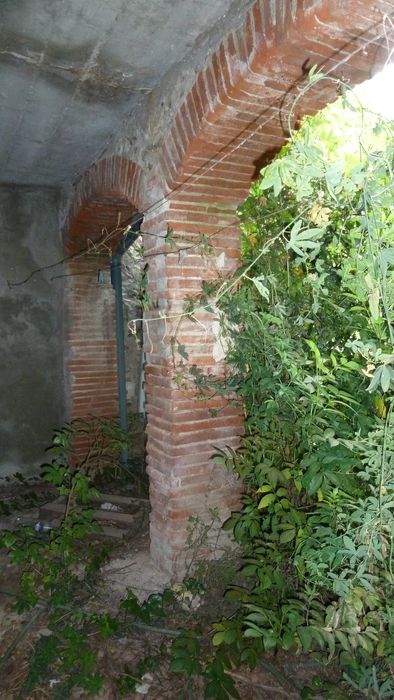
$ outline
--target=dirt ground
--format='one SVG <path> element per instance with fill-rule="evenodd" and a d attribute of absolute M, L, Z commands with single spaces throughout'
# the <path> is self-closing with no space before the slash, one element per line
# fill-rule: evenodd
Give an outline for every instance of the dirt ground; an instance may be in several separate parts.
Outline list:
<path fill-rule="evenodd" d="M 205 582 L 206 589 L 197 610 L 176 602 L 170 606 L 164 622 L 152 626 L 120 624 L 119 630 L 104 640 L 94 630 L 89 640 L 99 659 L 99 670 L 105 677 L 104 685 L 98 693 L 90 695 L 85 691 L 74 689 L 67 695 L 61 694 L 59 680 L 55 673 L 41 682 L 36 690 L 26 693 L 22 689 L 29 670 L 29 661 L 40 639 L 50 634 L 47 608 L 39 605 L 20 615 L 15 611 L 15 595 L 19 585 L 20 572 L 16 566 L 11 565 L 4 550 L 0 550 L 0 700 L 79 699 L 93 697 L 99 700 L 139 700 L 144 696 L 152 700 L 204 700 L 203 682 L 199 677 L 187 684 L 183 675 L 169 671 L 168 649 L 180 629 L 199 626 L 209 627 L 209 623 L 229 612 L 222 605 L 227 576 L 222 562 L 213 563 Z M 97 546 L 107 541 L 111 548 L 110 559 L 101 569 L 98 581 L 90 598 L 81 605 L 90 614 L 107 612 L 115 616 L 119 610 L 119 603 L 130 588 L 141 600 L 146 600 L 151 594 L 171 587 L 173 583 L 168 577 L 154 567 L 149 557 L 148 504 L 143 501 L 139 516 L 124 538 L 97 537 Z M 303 686 L 310 685 L 313 677 L 335 679 L 336 673 L 327 669 L 311 656 L 278 654 L 267 656 L 259 662 L 255 671 L 241 668 L 231 673 L 241 700 L 298 700 Z M 3 485 L 0 489 L 0 497 L 6 506 L 0 519 L 0 529 L 14 529 L 22 525 L 34 526 L 38 519 L 41 502 L 54 497 L 38 481 L 37 484 Z M 160 666 L 148 674 L 135 692 L 120 695 L 118 681 L 126 666 L 134 670 L 139 661 L 149 656 L 161 658 Z M 225 566 L 236 567 L 236 561 L 228 561 Z M 32 498 L 26 497 L 26 491 L 36 493 Z M 314 697 L 318 700 L 321 696 L 317 693 Z"/>

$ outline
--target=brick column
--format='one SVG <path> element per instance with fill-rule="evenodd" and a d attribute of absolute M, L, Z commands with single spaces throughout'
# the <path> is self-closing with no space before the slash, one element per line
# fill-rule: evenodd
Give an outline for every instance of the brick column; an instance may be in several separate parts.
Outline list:
<path fill-rule="evenodd" d="M 109 256 L 88 256 L 69 263 L 68 268 L 69 277 L 66 289 L 68 328 L 67 336 L 68 344 L 68 355 L 67 359 L 70 406 L 69 414 L 71 419 L 81 418 L 88 419 L 90 415 L 105 417 L 118 416 L 118 401 L 115 325 L 114 294 L 110 280 Z M 78 443 L 78 453 L 82 458 L 89 441 L 80 439 Z"/>
<path fill-rule="evenodd" d="M 145 218 L 144 230 L 164 237 L 168 226 L 174 230 L 174 239 L 184 238 L 197 243 L 201 232 L 211 238 L 216 253 L 211 257 L 202 255 L 197 248 L 188 252 L 163 254 L 163 238 L 145 237 L 146 260 L 149 264 L 149 291 L 153 308 L 146 318 L 144 333 L 147 357 L 145 379 L 147 418 L 147 462 L 150 481 L 151 519 L 151 551 L 154 561 L 164 570 L 180 575 L 188 555 L 186 543 L 189 517 L 196 516 L 206 523 L 210 518 L 210 511 L 216 508 L 221 524 L 239 505 L 240 487 L 235 478 L 210 459 L 217 448 L 237 447 L 242 429 L 242 422 L 238 411 L 219 395 L 204 401 L 196 397 L 197 390 L 190 384 L 186 389 L 179 385 L 188 365 L 196 365 L 205 372 L 219 376 L 224 372 L 223 353 L 217 333 L 217 320 L 214 315 L 202 310 L 196 312 L 197 323 L 185 317 L 179 326 L 179 316 L 183 311 L 185 297 L 201 292 L 201 282 L 215 277 L 218 267 L 223 275 L 235 268 L 239 253 L 239 232 L 234 224 L 234 212 L 205 204 L 195 206 L 185 205 L 181 196 L 162 205 L 161 212 Z M 185 361 L 176 351 L 177 343 L 185 346 L 190 359 Z M 175 367 L 171 339 L 175 335 Z M 161 315 L 166 316 L 165 320 L 157 320 Z M 208 550 L 199 555 L 208 555 Z"/>

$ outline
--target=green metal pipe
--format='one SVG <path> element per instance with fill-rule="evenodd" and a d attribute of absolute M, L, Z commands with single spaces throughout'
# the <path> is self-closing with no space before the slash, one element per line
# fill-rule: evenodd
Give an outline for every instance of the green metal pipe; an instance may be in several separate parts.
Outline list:
<path fill-rule="evenodd" d="M 117 359 L 118 391 L 119 413 L 119 422 L 121 430 L 127 435 L 128 424 L 127 415 L 126 367 L 125 356 L 125 346 L 123 304 L 122 277 L 122 256 L 138 237 L 142 220 L 142 216 L 138 215 L 126 236 L 123 239 L 117 250 L 113 254 L 111 260 L 111 281 L 115 294 L 116 343 Z M 128 452 L 126 448 L 122 450 L 120 460 L 122 464 L 126 464 L 128 459 Z"/>
<path fill-rule="evenodd" d="M 116 341 L 117 361 L 118 387 L 119 415 L 119 421 L 121 430 L 126 434 L 128 426 L 127 417 L 126 367 L 125 360 L 124 326 L 123 309 L 122 280 L 122 273 L 121 269 L 122 259 L 122 255 L 118 253 L 112 256 L 111 265 L 111 281 L 115 294 Z M 120 460 L 123 464 L 127 462 L 128 456 L 127 447 L 122 450 Z"/>

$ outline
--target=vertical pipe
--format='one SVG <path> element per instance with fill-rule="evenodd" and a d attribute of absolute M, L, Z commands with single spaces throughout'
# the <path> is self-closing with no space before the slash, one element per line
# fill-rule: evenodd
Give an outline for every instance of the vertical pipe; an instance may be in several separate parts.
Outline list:
<path fill-rule="evenodd" d="M 115 294 L 116 337 L 118 382 L 119 415 L 120 427 L 127 435 L 127 406 L 126 383 L 125 351 L 124 334 L 123 302 L 122 291 L 122 272 L 121 268 L 122 258 L 121 254 L 116 254 L 112 255 L 111 264 L 111 281 Z M 121 462 L 126 464 L 128 457 L 127 449 L 123 449 L 121 455 Z"/>
<path fill-rule="evenodd" d="M 145 355 L 142 344 L 141 351 L 140 373 L 139 376 L 138 399 L 138 412 L 141 414 L 145 414 L 145 402 L 144 379 L 144 373 Z M 142 341 L 143 343 L 143 338 Z"/>

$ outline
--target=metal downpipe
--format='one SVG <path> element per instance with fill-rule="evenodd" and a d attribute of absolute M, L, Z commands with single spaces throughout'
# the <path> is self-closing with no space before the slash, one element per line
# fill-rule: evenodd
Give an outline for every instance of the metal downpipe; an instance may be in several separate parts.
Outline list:
<path fill-rule="evenodd" d="M 128 429 L 127 412 L 126 373 L 124 332 L 123 304 L 122 287 L 122 255 L 118 253 L 112 256 L 111 263 L 111 281 L 115 294 L 116 341 L 117 363 L 118 385 L 119 417 L 119 422 L 121 430 L 126 434 Z M 120 459 L 122 463 L 126 463 L 128 458 L 128 450 L 123 448 Z"/>
<path fill-rule="evenodd" d="M 124 331 L 123 302 L 122 277 L 122 256 L 138 237 L 142 219 L 142 215 L 137 215 L 127 234 L 123 239 L 116 252 L 113 253 L 111 260 L 111 283 L 115 293 L 116 344 L 117 360 L 118 390 L 119 416 L 119 422 L 121 430 L 127 435 L 128 426 L 127 409 L 126 372 Z M 128 457 L 128 448 L 122 450 L 120 460 L 122 464 L 127 463 Z"/>

